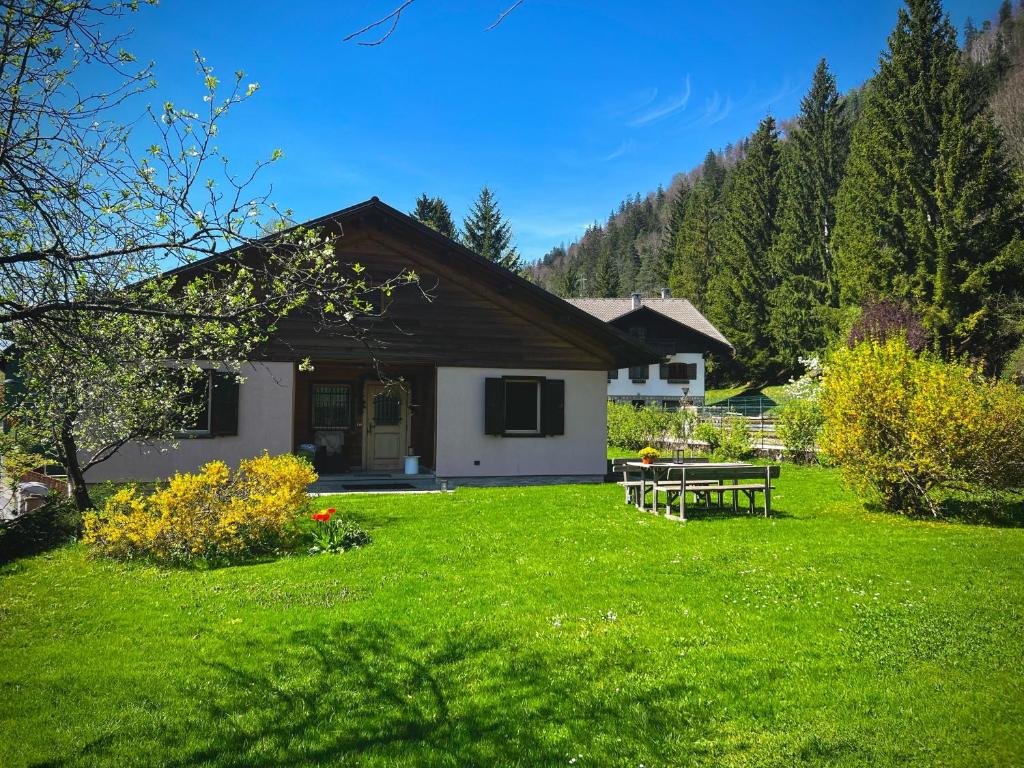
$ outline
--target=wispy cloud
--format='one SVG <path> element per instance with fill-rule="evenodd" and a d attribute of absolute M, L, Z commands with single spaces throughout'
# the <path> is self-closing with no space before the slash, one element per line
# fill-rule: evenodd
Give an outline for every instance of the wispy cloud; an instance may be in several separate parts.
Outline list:
<path fill-rule="evenodd" d="M 657 88 L 652 86 L 632 92 L 620 100 L 605 105 L 604 110 L 605 114 L 610 117 L 621 117 L 631 114 L 648 107 L 656 100 L 659 92 Z"/>
<path fill-rule="evenodd" d="M 689 101 L 692 92 L 690 76 L 686 76 L 684 91 L 678 96 L 662 102 L 636 116 L 627 123 L 630 127 L 641 127 L 656 122 L 685 109 Z"/>
<path fill-rule="evenodd" d="M 758 111 L 770 110 L 778 106 L 780 102 L 792 95 L 800 91 L 802 86 L 791 82 L 788 76 L 779 88 L 769 96 L 760 102 L 757 106 Z"/>
<path fill-rule="evenodd" d="M 606 155 L 600 158 L 600 162 L 608 162 L 616 159 L 630 152 L 635 148 L 636 142 L 630 138 L 622 142 L 617 149 Z"/>
<path fill-rule="evenodd" d="M 687 128 L 701 126 L 710 126 L 725 120 L 732 112 L 735 106 L 732 98 L 728 95 L 723 99 L 719 92 L 715 91 L 711 97 L 705 100 L 704 107 L 701 113 L 682 127 Z"/>

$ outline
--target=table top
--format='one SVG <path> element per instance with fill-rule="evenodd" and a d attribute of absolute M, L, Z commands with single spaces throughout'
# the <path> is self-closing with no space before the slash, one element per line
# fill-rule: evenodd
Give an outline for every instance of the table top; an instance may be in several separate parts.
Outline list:
<path fill-rule="evenodd" d="M 718 468 L 749 467 L 756 466 L 747 462 L 695 462 L 675 461 L 669 462 L 665 461 L 648 464 L 638 460 L 625 462 L 626 466 L 642 468 L 646 467 L 659 468 L 672 468 L 695 467 Z"/>

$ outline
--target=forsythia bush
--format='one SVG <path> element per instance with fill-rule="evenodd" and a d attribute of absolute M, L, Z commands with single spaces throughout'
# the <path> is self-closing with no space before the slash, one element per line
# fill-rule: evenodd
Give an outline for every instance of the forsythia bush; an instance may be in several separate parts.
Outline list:
<path fill-rule="evenodd" d="M 860 492 L 874 492 L 888 510 L 908 513 L 938 510 L 935 491 L 956 488 L 993 490 L 1020 485 L 1024 476 L 1024 392 L 1014 385 L 987 380 L 971 365 L 945 362 L 931 353 L 915 354 L 899 336 L 882 343 L 871 341 L 837 352 L 828 365 L 822 385 L 821 405 L 825 420 L 820 446 L 841 464 L 845 476 Z"/>
<path fill-rule="evenodd" d="M 201 562 L 216 565 L 239 561 L 274 552 L 289 544 L 297 532 L 297 521 L 307 505 L 306 487 L 318 477 L 308 463 L 292 455 L 264 456 L 242 461 L 234 474 L 222 461 L 208 463 L 197 474 L 177 474 L 165 485 L 146 497 L 133 486 L 122 489 L 109 498 L 101 511 L 86 515 L 84 541 L 101 554 L 120 559 L 148 558 L 161 563 L 183 564 Z"/>

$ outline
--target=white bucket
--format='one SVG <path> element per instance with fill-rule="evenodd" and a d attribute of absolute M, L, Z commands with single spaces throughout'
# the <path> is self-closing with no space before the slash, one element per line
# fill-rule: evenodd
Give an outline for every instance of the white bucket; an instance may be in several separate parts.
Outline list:
<path fill-rule="evenodd" d="M 407 475 L 414 475 L 419 474 L 419 456 L 409 455 L 405 457 L 404 473 Z"/>

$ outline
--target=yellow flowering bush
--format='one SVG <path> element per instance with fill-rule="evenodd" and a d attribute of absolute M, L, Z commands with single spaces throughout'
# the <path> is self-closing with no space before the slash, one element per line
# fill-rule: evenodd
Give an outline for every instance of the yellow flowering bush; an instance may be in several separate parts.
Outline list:
<path fill-rule="evenodd" d="M 825 371 L 820 400 L 825 421 L 820 447 L 839 463 L 847 480 L 863 493 L 874 493 L 888 510 L 909 513 L 938 510 L 935 492 L 944 489 L 978 489 L 995 490 L 1019 485 L 1024 477 L 1024 392 L 1014 385 L 985 379 L 974 365 L 946 361 L 928 352 L 915 354 L 900 337 L 882 343 L 871 341 L 835 353 Z"/>
<path fill-rule="evenodd" d="M 244 560 L 278 551 L 289 544 L 298 531 L 297 521 L 307 505 L 306 487 L 318 477 L 307 461 L 291 455 L 272 457 L 265 455 L 242 461 L 233 474 L 222 461 L 212 461 L 195 474 L 177 474 L 165 485 L 147 496 L 134 486 L 123 488 L 109 498 L 101 511 L 85 515 L 83 540 L 95 550 L 107 556 L 120 559 L 145 558 L 166 564 L 202 562 L 215 565 Z"/>

